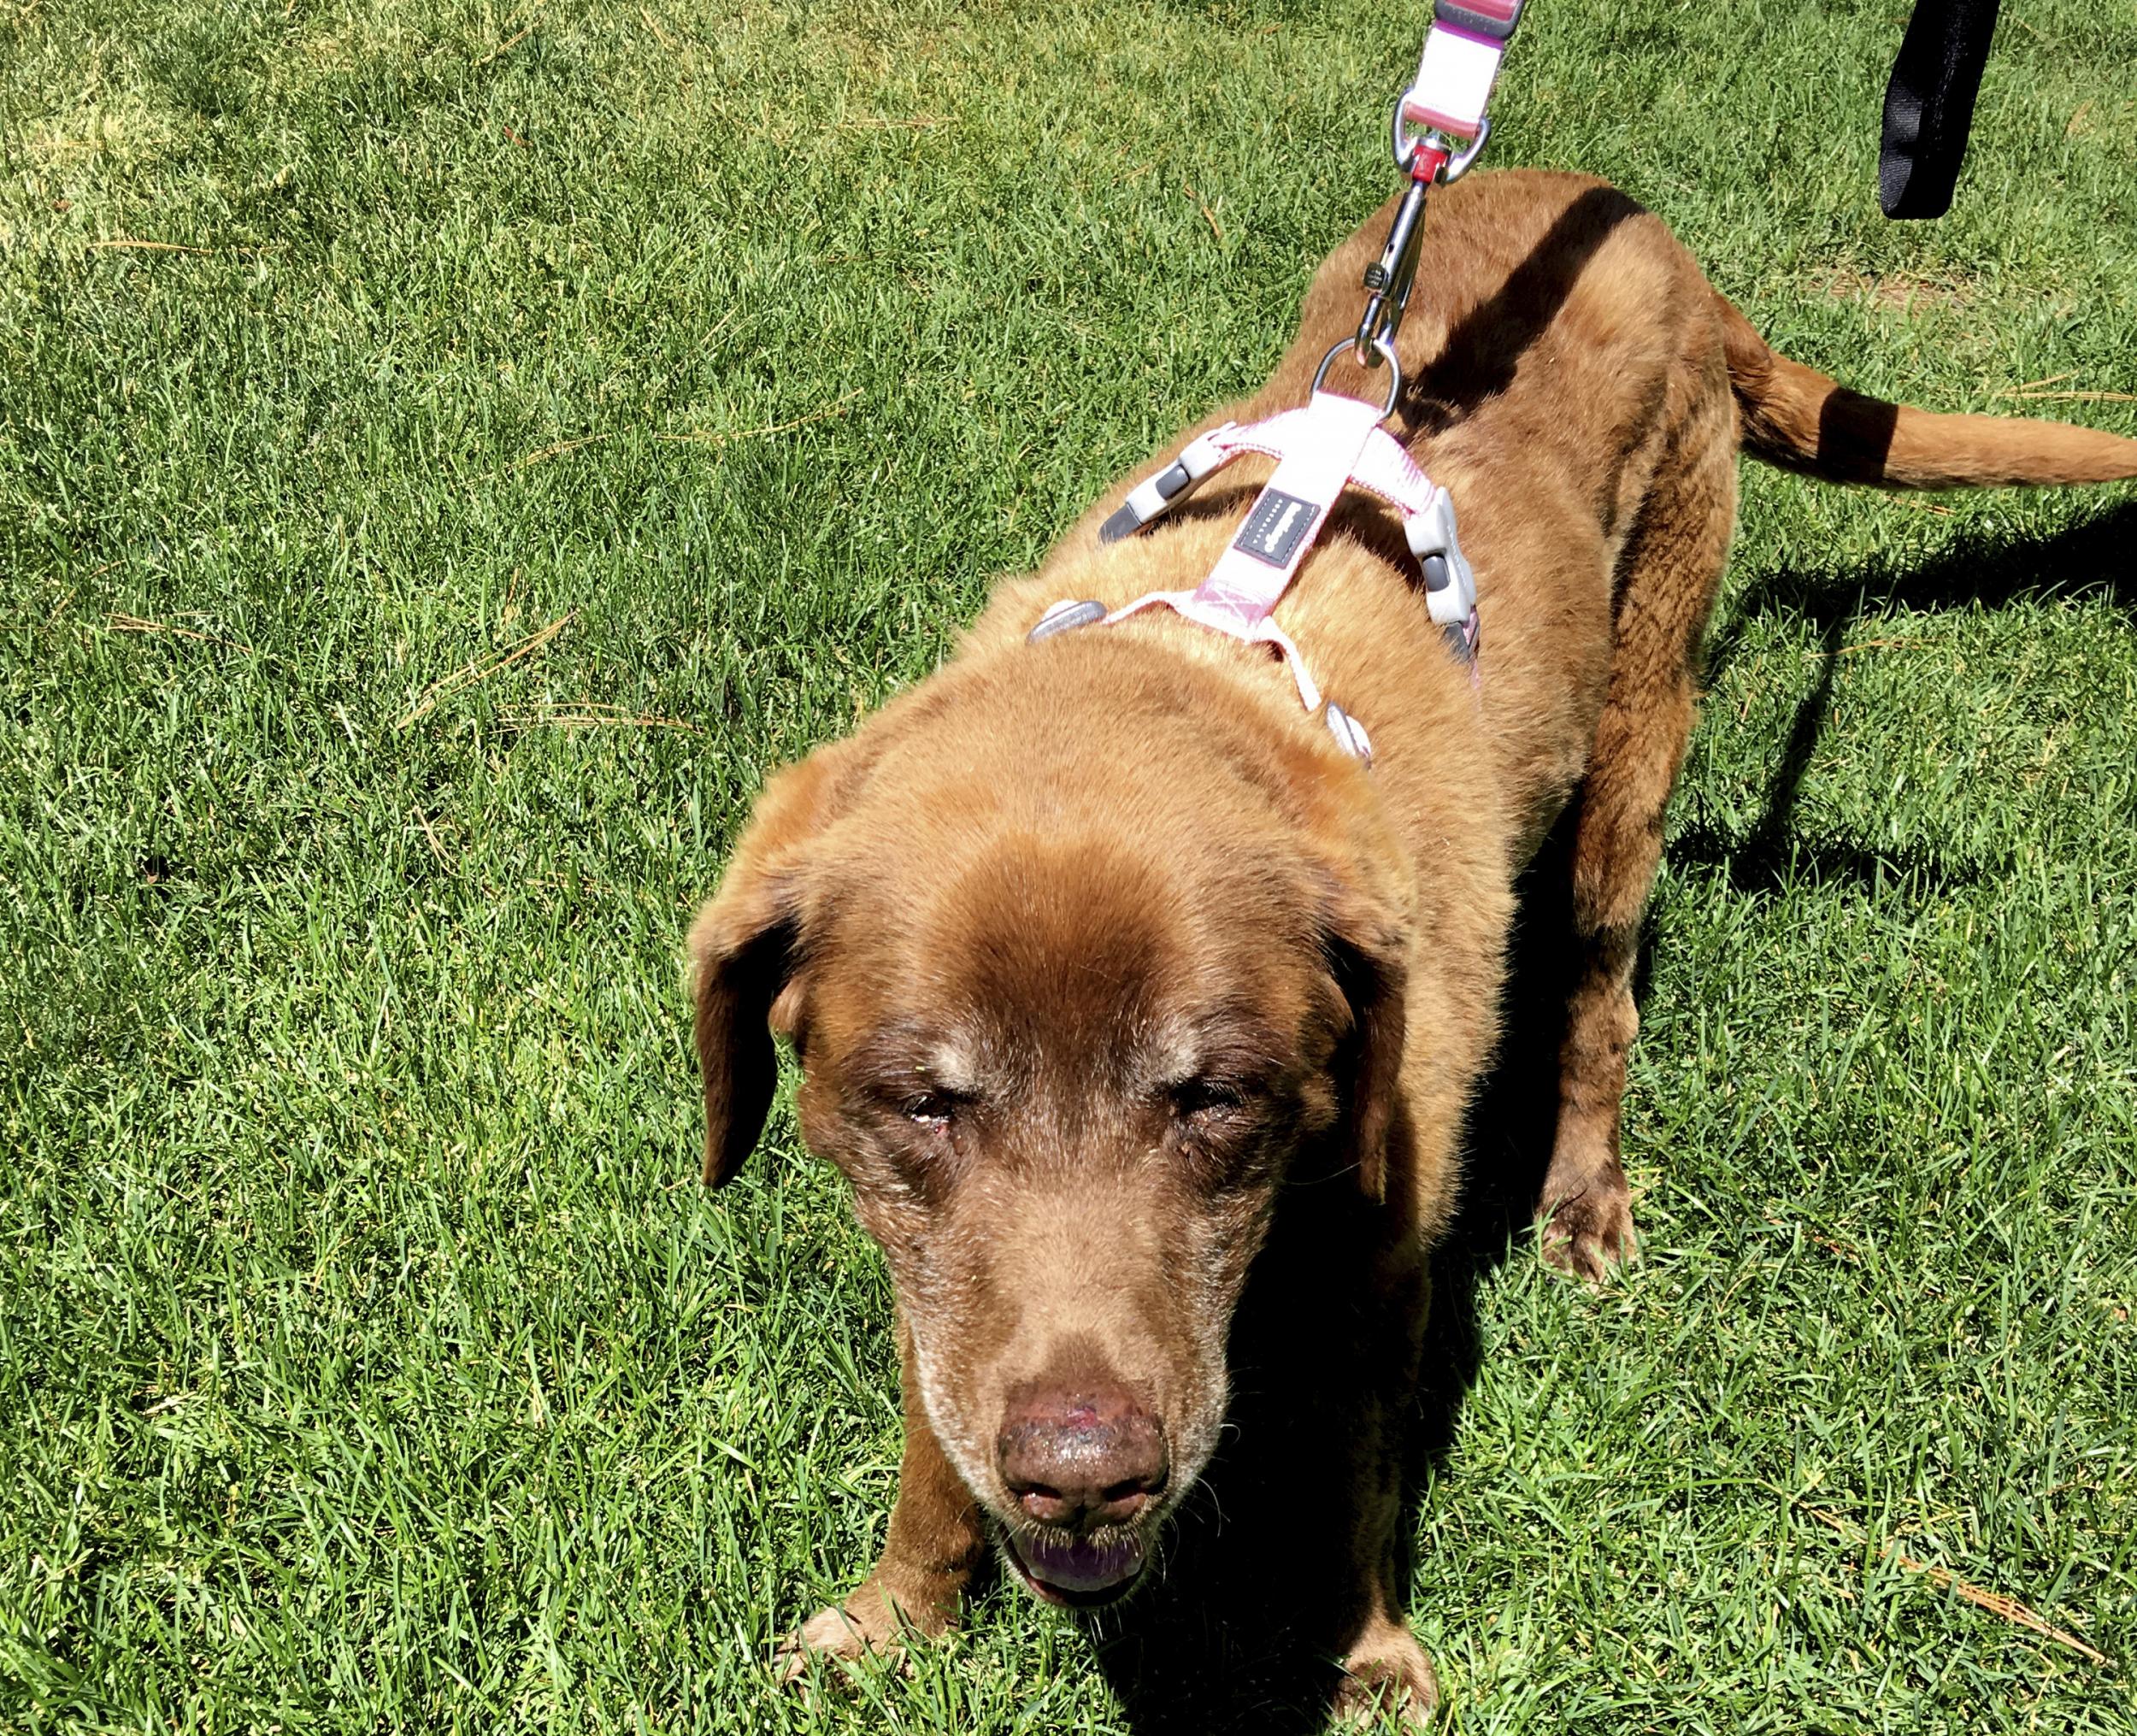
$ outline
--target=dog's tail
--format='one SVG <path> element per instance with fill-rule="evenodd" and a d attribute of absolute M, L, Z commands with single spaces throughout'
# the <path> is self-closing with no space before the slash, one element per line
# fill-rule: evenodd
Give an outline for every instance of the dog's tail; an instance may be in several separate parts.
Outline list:
<path fill-rule="evenodd" d="M 2060 485 L 2137 477 L 2137 440 L 2057 421 L 1934 413 L 1872 398 L 1846 389 L 1828 376 L 1775 352 L 1740 311 L 1717 293 L 1727 363 L 1740 413 L 1743 448 L 1769 463 L 1827 480 L 1901 489 Z"/>

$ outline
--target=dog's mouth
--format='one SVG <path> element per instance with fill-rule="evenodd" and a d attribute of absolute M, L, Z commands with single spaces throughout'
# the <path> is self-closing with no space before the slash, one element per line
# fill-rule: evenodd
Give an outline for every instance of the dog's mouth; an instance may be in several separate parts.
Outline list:
<path fill-rule="evenodd" d="M 1103 1607 L 1126 1594 L 1139 1579 L 1146 1562 L 1143 1541 L 1133 1533 L 1113 1530 L 1084 1539 L 1044 1533 L 1007 1536 L 1006 1553 L 1029 1590 L 1047 1604 L 1077 1609 Z"/>

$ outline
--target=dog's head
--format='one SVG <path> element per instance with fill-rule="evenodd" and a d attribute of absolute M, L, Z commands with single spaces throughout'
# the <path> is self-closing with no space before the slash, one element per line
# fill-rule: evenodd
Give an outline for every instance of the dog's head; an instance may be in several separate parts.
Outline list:
<path fill-rule="evenodd" d="M 1280 1188 L 1306 1179 L 1379 1195 L 1395 1115 L 1410 916 L 1400 865 L 1355 768 L 1261 722 L 1191 716 L 1210 696 L 1160 694 L 1111 647 L 1077 655 L 1078 676 L 1051 647 L 1016 677 L 950 672 L 773 782 L 691 940 L 709 1182 L 731 1176 L 755 1143 L 776 1080 L 771 1030 L 791 1039 L 803 1063 L 802 1131 L 851 1180 L 860 1220 L 886 1251 L 927 1418 L 946 1453 L 1001 1528 L 1027 1583 L 1054 1602 L 1103 1603 L 1133 1583 L 1155 1529 L 1208 1463 L 1227 1405 L 1227 1331 Z"/>

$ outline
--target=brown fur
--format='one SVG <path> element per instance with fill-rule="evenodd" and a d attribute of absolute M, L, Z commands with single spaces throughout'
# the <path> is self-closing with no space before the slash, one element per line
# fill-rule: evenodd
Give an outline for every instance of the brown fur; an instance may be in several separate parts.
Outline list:
<path fill-rule="evenodd" d="M 1554 1262 L 1592 1276 L 1629 1251 L 1632 1218 L 1617 1145 L 1639 927 L 1694 706 L 1698 645 L 1732 534 L 1737 450 L 1834 480 L 1907 486 L 2093 480 L 2137 474 L 2137 443 L 2057 425 L 1930 415 L 1860 397 L 1770 350 L 1651 215 L 1592 179 L 1519 172 L 1474 177 L 1433 201 L 1426 270 L 1401 340 L 1400 435 L 1453 497 L 1482 595 L 1481 687 L 1442 648 L 1386 515 L 1346 503 L 1280 612 L 1327 691 L 1373 732 L 1375 768 L 1348 760 L 1263 655 L 1159 612 L 1027 645 L 1025 634 L 1048 603 L 1191 585 L 1211 567 L 1268 467 L 1237 467 L 1146 533 L 1102 548 L 1095 533 L 1133 476 L 1101 498 L 1033 577 L 1003 584 L 949 664 L 860 730 L 775 779 L 692 939 L 710 1181 L 730 1175 L 754 1140 L 774 1077 L 767 1020 L 800 1054 L 804 1134 L 851 1177 L 860 1219 L 886 1251 L 898 1300 L 908 1440 L 885 1557 L 860 1592 L 801 1630 L 801 1647 L 850 1652 L 948 1621 L 989 1538 L 1030 1532 L 993 1461 L 1004 1405 L 1033 1382 L 1109 1382 L 1157 1420 L 1176 1471 L 1143 1525 L 1152 1538 L 1213 1455 L 1227 1409 L 1248 1386 L 1296 1395 L 1289 1419 L 1267 1427 L 1267 1506 L 1231 1515 L 1248 1535 L 1288 1533 L 1304 1567 L 1265 1597 L 1310 1609 L 1312 1640 L 1349 1659 L 1349 1692 L 1430 1702 L 1431 1671 L 1404 1624 L 1397 1557 L 1397 1441 L 1417 1361 L 1428 1252 L 1454 1209 L 1464 1109 L 1492 1050 L 1515 875 L 1569 809 L 1577 970 L 1562 1054 L 1559 1127 L 1540 1206 Z M 1304 400 L 1316 361 L 1349 329 L 1385 212 L 1333 255 L 1307 294 L 1299 337 L 1261 393 L 1210 418 L 1251 418 Z"/>

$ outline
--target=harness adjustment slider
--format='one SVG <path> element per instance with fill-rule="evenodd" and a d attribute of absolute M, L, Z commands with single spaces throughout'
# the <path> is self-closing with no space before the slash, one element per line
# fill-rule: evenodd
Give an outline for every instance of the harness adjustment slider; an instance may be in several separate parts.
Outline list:
<path fill-rule="evenodd" d="M 1425 509 L 1406 520 L 1405 538 L 1424 577 L 1428 610 L 1432 621 L 1444 627 L 1458 627 L 1473 618 L 1477 605 L 1474 574 L 1457 542 L 1452 501 L 1445 488 L 1435 484 Z"/>
<path fill-rule="evenodd" d="M 1037 644 L 1058 633 L 1098 622 L 1107 613 L 1106 605 L 1097 600 L 1063 599 L 1050 606 L 1027 634 L 1027 643 Z"/>
<path fill-rule="evenodd" d="M 1190 443 L 1171 466 L 1132 487 L 1121 505 L 1104 521 L 1098 533 L 1101 544 L 1121 541 L 1163 513 L 1178 498 L 1224 460 L 1216 440 L 1235 427 L 1228 422 Z"/>

